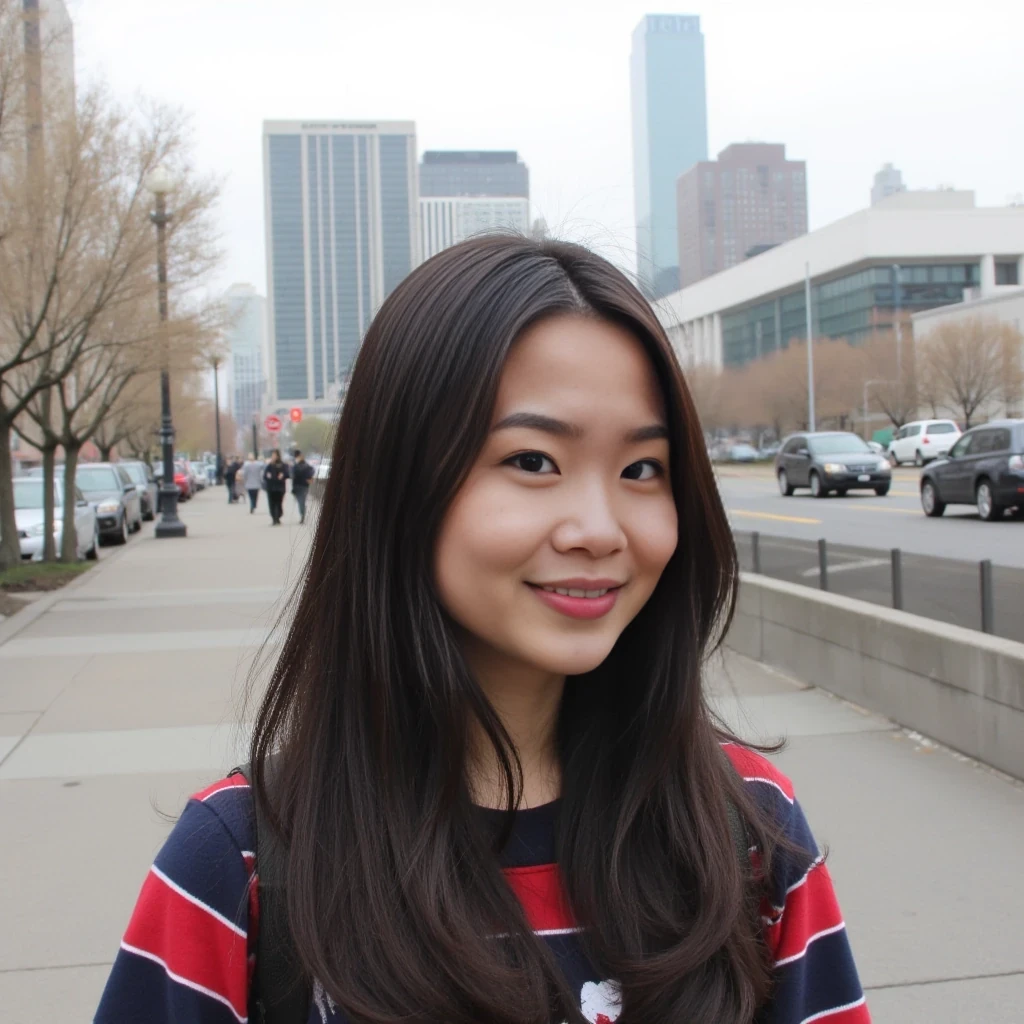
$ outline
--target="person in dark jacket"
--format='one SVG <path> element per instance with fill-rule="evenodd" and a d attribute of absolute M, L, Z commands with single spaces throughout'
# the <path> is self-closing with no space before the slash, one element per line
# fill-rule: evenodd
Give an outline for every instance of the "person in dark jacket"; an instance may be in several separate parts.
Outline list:
<path fill-rule="evenodd" d="M 292 468 L 292 489 L 300 514 L 300 524 L 305 523 L 306 505 L 310 484 L 315 474 L 313 467 L 305 460 L 300 450 L 294 450 L 294 462 Z"/>
<path fill-rule="evenodd" d="M 223 469 L 223 475 L 225 483 L 227 489 L 228 503 L 235 503 L 236 499 L 236 479 L 238 471 L 242 466 L 236 455 L 231 455 Z"/>
<path fill-rule="evenodd" d="M 283 512 L 283 502 L 286 491 L 286 485 L 290 475 L 288 466 L 282 461 L 280 449 L 274 449 L 270 460 L 266 465 L 263 472 L 263 482 L 267 493 L 272 525 L 280 525 Z"/>

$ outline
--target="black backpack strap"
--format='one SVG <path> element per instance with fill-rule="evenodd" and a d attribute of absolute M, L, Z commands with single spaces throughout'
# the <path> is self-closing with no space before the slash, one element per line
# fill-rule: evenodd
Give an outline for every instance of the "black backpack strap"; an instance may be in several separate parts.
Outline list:
<path fill-rule="evenodd" d="M 727 802 L 727 809 L 730 831 L 736 854 L 743 876 L 749 875 L 750 869 L 750 856 L 747 832 L 738 808 L 730 798 Z"/>
<path fill-rule="evenodd" d="M 256 846 L 255 853 L 258 891 L 258 914 L 255 971 L 249 997 L 249 1020 L 255 1024 L 306 1024 L 312 997 L 311 988 L 300 967 L 289 926 L 285 881 L 287 850 L 267 821 L 254 790 L 253 797 L 256 831 Z M 246 764 L 233 770 L 232 774 L 239 774 L 251 782 L 250 766 Z M 272 761 L 268 766 L 267 780 L 272 785 Z"/>

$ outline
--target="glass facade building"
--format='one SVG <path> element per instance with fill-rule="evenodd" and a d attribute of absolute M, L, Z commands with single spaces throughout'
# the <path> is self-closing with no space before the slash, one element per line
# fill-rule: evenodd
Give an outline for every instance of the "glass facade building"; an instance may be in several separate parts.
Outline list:
<path fill-rule="evenodd" d="M 893 264 L 875 264 L 812 286 L 812 328 L 816 338 L 842 338 L 854 343 L 862 342 L 874 332 L 889 330 L 894 326 L 898 309 L 901 323 L 912 313 L 961 301 L 964 289 L 977 286 L 980 280 L 979 262 L 937 263 L 900 265 L 898 291 L 896 283 L 897 272 Z M 738 366 L 788 347 L 791 340 L 806 338 L 805 290 L 802 285 L 777 296 L 723 312 L 721 318 L 723 363 L 728 366 Z"/>
<path fill-rule="evenodd" d="M 662 296 L 679 288 L 677 179 L 695 164 L 708 158 L 704 44 L 698 15 L 646 15 L 633 32 L 631 63 L 631 94 L 638 267 L 640 280 L 654 295 Z"/>
<path fill-rule="evenodd" d="M 276 404 L 321 404 L 321 412 L 336 402 L 370 320 L 385 298 L 419 261 L 415 128 L 411 122 L 352 123 L 318 122 L 267 122 L 264 126 L 264 147 L 269 311 L 270 401 Z"/>
<path fill-rule="evenodd" d="M 420 166 L 419 193 L 421 197 L 451 197 L 460 196 L 529 198 L 529 172 L 525 163 L 520 160 L 517 151 L 425 151 Z"/>
<path fill-rule="evenodd" d="M 227 290 L 224 300 L 230 319 L 226 340 L 230 353 L 231 384 L 230 389 L 230 411 L 239 429 L 244 430 L 261 417 L 267 383 L 264 356 L 266 336 L 266 299 L 250 285 L 236 283 Z"/>

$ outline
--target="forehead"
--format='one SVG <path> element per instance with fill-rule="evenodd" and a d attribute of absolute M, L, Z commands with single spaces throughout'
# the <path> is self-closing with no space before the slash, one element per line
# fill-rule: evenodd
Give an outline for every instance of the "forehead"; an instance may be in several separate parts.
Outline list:
<path fill-rule="evenodd" d="M 602 320 L 577 316 L 560 316 L 542 321 L 529 329 L 514 344 L 502 372 L 495 411 L 495 419 L 524 406 L 550 406 L 573 410 L 576 415 L 645 417 L 658 419 L 663 416 L 663 402 L 654 367 L 641 342 L 625 328 Z"/>

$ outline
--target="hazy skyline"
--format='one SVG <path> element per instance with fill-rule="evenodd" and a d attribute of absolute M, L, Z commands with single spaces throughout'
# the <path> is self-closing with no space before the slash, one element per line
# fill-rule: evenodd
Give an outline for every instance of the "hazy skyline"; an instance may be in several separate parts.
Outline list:
<path fill-rule="evenodd" d="M 709 157 L 736 141 L 783 142 L 790 158 L 807 160 L 810 229 L 867 206 L 874 173 L 888 160 L 900 168 L 910 189 L 947 184 L 976 191 L 979 205 L 1002 205 L 1024 190 L 1024 138 L 1019 130 L 1019 102 L 1024 86 L 1018 42 L 1024 32 L 1024 5 L 978 0 L 966 10 L 949 0 L 864 2 L 854 5 L 783 0 L 768 5 L 750 0 L 712 0 L 675 6 L 566 0 L 556 4 L 522 0 L 511 18 L 506 7 L 450 0 L 429 5 L 385 1 L 355 9 L 323 0 L 180 0 L 162 7 L 132 0 L 66 0 L 75 24 L 78 79 L 84 83 L 100 73 L 124 102 L 142 94 L 192 112 L 198 165 L 225 178 L 220 218 L 227 255 L 219 285 L 245 280 L 265 292 L 261 132 L 264 119 L 326 118 L 414 120 L 419 149 L 516 149 L 530 168 L 533 209 L 557 233 L 591 243 L 632 269 L 635 244 L 629 80 L 630 34 L 644 13 L 699 14 L 706 45 Z"/>

